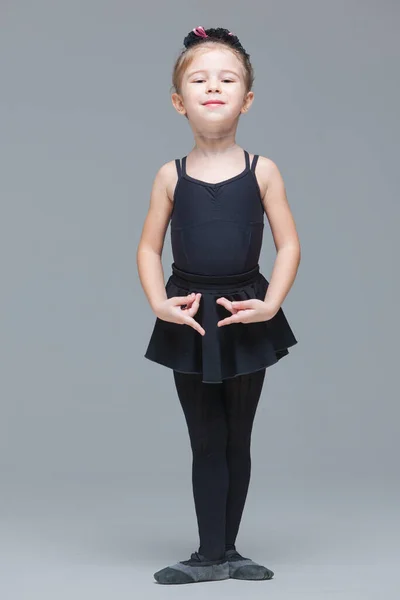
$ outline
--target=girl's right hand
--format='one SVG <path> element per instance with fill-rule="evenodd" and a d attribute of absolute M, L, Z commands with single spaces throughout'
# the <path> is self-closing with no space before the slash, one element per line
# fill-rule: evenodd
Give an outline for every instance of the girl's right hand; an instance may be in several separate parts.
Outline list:
<path fill-rule="evenodd" d="M 156 316 L 162 320 L 169 322 L 185 325 L 188 325 L 192 327 L 204 336 L 205 331 L 197 321 L 193 317 L 196 313 L 199 307 L 201 293 L 193 293 L 185 296 L 172 297 L 162 302 L 157 308 L 155 312 Z M 182 308 L 184 304 L 186 307 Z"/>

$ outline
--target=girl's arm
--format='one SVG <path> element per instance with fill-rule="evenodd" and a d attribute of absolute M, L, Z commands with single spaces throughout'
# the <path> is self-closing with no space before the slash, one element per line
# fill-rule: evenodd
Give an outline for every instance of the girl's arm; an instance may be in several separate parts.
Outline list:
<path fill-rule="evenodd" d="M 165 288 L 164 275 L 161 258 L 165 237 L 173 207 L 173 203 L 169 196 L 169 191 L 173 177 L 177 178 L 174 160 L 162 166 L 157 173 L 154 180 L 151 193 L 149 209 L 144 224 L 136 255 L 138 272 L 141 284 L 154 313 L 157 306 L 167 299 Z"/>
<path fill-rule="evenodd" d="M 265 298 L 265 301 L 279 308 L 290 290 L 295 279 L 301 257 L 300 243 L 295 224 L 286 195 L 284 182 L 277 166 L 272 160 L 260 156 L 257 166 L 259 170 L 262 181 L 261 189 L 265 190 L 262 199 L 263 204 L 271 229 L 277 253 Z"/>

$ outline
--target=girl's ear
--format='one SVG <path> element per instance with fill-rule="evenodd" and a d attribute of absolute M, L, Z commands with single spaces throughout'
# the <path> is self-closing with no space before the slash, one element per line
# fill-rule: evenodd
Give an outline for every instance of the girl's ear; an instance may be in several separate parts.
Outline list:
<path fill-rule="evenodd" d="M 254 93 L 251 91 L 247 93 L 241 110 L 241 113 L 244 113 L 248 111 L 253 102 L 254 98 Z"/>
<path fill-rule="evenodd" d="M 184 106 L 182 97 L 178 94 L 174 92 L 171 96 L 172 103 L 177 112 L 182 115 L 186 115 L 186 110 Z"/>

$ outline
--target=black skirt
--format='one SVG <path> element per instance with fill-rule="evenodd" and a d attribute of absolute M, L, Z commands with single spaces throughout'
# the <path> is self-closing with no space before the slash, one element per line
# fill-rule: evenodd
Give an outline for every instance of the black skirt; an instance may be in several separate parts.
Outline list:
<path fill-rule="evenodd" d="M 191 326 L 163 321 L 157 317 L 151 337 L 144 357 L 179 372 L 202 374 L 203 383 L 220 383 L 225 379 L 260 370 L 276 363 L 283 357 L 289 354 L 288 348 L 296 344 L 296 340 L 281 307 L 272 319 L 263 322 L 251 323 L 232 323 L 218 328 L 217 322 L 231 315 L 230 311 L 215 302 L 221 296 L 233 301 L 252 299 L 264 300 L 269 283 L 260 272 L 258 265 L 250 271 L 228 276 L 209 276 L 189 273 L 180 269 L 173 263 L 172 273 L 165 286 L 167 297 L 185 296 L 193 292 L 201 292 L 200 306 L 194 318 L 205 330 L 204 337 Z"/>

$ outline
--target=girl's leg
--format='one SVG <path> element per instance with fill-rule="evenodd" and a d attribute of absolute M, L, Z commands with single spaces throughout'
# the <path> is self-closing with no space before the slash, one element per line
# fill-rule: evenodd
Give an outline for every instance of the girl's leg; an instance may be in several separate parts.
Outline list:
<path fill-rule="evenodd" d="M 251 468 L 251 435 L 254 419 L 265 377 L 266 369 L 228 379 L 223 381 L 223 389 L 228 428 L 227 456 L 229 476 L 229 485 L 226 514 L 226 550 L 235 549 L 235 543 L 247 495 L 250 480 Z"/>
<path fill-rule="evenodd" d="M 225 547 L 225 519 L 228 485 L 228 469 L 226 457 L 227 431 L 226 416 L 223 401 L 222 384 L 214 384 L 202 383 L 200 374 L 187 374 L 174 371 L 174 379 L 178 395 L 185 417 L 188 429 L 192 451 L 193 460 L 192 465 L 192 483 L 200 542 L 199 553 L 211 560 L 216 560 L 224 557 Z"/>

